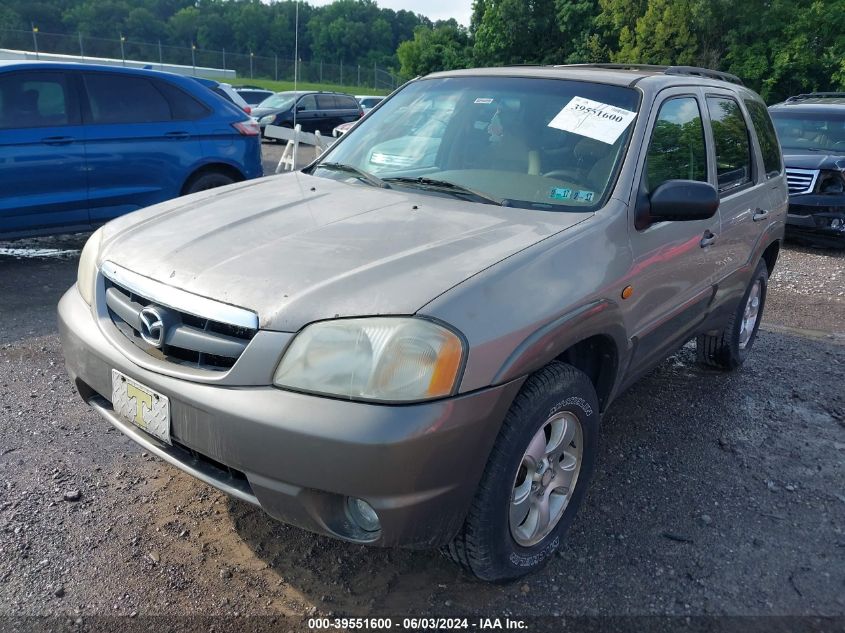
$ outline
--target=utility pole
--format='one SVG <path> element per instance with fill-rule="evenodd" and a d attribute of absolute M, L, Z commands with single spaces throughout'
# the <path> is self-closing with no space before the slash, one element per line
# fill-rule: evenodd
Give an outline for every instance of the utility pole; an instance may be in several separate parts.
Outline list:
<path fill-rule="evenodd" d="M 163 62 L 162 45 L 160 40 L 158 40 L 158 50 L 159 54 L 160 70 L 163 70 Z"/>
<path fill-rule="evenodd" d="M 226 52 L 224 47 L 222 50 L 222 61 L 223 69 L 225 72 L 226 68 Z"/>
<path fill-rule="evenodd" d="M 78 38 L 81 58 L 84 59 L 84 55 L 83 40 L 81 32 L 78 32 Z"/>
<path fill-rule="evenodd" d="M 125 37 L 120 32 L 120 45 L 121 53 L 122 65 L 125 66 L 125 54 L 124 47 Z"/>
<path fill-rule="evenodd" d="M 37 61 L 39 58 L 39 52 L 37 38 L 38 28 L 31 21 L 31 24 L 33 39 L 34 48 Z"/>
<path fill-rule="evenodd" d="M 278 80 L 278 55 L 274 53 L 274 77 L 277 82 Z"/>
<path fill-rule="evenodd" d="M 250 53 L 250 77 L 252 80 L 253 76 L 253 60 L 254 54 L 251 50 Z"/>
<path fill-rule="evenodd" d="M 196 76 L 196 67 L 195 54 L 196 46 L 194 42 L 191 43 L 192 66 L 192 71 L 194 76 Z"/>

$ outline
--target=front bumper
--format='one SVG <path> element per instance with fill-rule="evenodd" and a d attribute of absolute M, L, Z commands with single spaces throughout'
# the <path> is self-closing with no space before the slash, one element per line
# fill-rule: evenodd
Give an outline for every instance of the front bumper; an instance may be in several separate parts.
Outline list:
<path fill-rule="evenodd" d="M 256 504 L 276 519 L 312 531 L 352 541 L 385 546 L 434 547 L 448 542 L 461 526 L 506 411 L 521 385 L 519 381 L 432 403 L 393 406 L 359 403 L 290 392 L 268 386 L 236 387 L 195 382 L 153 372 L 134 363 L 109 341 L 74 285 L 59 302 L 59 325 L 68 372 L 84 399 L 117 428 L 165 460 L 232 495 Z M 116 416 L 110 405 L 112 368 L 171 398 L 171 447 Z M 382 526 L 378 533 L 364 532 L 349 519 L 346 510 L 346 496 L 364 498 L 378 513 Z"/>
<path fill-rule="evenodd" d="M 787 238 L 822 246 L 845 247 L 845 199 L 841 196 L 834 196 L 833 201 L 830 194 L 808 194 L 797 196 L 791 196 L 787 218 L 786 231 Z"/>

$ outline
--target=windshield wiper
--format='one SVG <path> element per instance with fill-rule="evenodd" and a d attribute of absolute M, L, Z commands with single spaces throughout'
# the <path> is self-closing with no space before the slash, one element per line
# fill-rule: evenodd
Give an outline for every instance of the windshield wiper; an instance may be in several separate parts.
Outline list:
<path fill-rule="evenodd" d="M 470 196 L 474 198 L 478 201 L 503 206 L 506 200 L 497 198 L 453 182 L 425 177 L 392 177 L 383 179 L 385 182 L 398 183 L 404 185 L 426 189 L 442 191 L 452 193 L 456 195 Z"/>
<path fill-rule="evenodd" d="M 350 173 L 356 176 L 374 186 L 381 188 L 391 188 L 385 181 L 370 173 L 348 164 L 333 162 L 326 162 L 324 163 L 318 163 L 314 168 L 322 168 L 330 170 L 339 171 Z"/>

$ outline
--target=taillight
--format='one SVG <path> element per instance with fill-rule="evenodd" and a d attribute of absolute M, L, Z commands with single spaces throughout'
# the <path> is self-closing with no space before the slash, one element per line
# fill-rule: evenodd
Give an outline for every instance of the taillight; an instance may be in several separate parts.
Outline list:
<path fill-rule="evenodd" d="M 251 114 L 251 106 L 247 105 L 246 104 L 243 108 L 244 112 L 248 114 Z"/>
<path fill-rule="evenodd" d="M 256 136 L 260 135 L 260 127 L 257 122 L 251 120 L 245 121 L 232 123 L 232 125 L 241 135 L 248 136 Z"/>

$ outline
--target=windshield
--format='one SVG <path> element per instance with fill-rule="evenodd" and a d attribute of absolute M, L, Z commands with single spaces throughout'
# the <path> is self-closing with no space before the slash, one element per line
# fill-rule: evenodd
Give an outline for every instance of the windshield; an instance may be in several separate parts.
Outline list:
<path fill-rule="evenodd" d="M 781 145 L 785 149 L 791 149 L 815 151 L 827 151 L 833 153 L 845 154 L 845 113 L 839 114 L 825 112 L 821 113 L 782 112 L 773 109 L 770 113 L 773 119 Z"/>
<path fill-rule="evenodd" d="M 611 187 L 638 109 L 639 95 L 634 89 L 595 83 L 564 80 L 506 77 L 450 77 L 412 82 L 360 122 L 323 160 L 336 165 L 330 169 L 315 168 L 315 175 L 363 183 L 352 172 L 336 169 L 340 163 L 378 177 L 391 188 L 410 187 L 436 195 L 468 196 L 477 201 L 497 200 L 507 206 L 560 210 L 580 210 L 597 205 Z"/>
<path fill-rule="evenodd" d="M 286 110 L 291 107 L 296 96 L 296 93 L 290 92 L 283 92 L 281 93 L 277 93 L 267 98 L 260 103 L 258 107 L 261 108 L 269 108 L 282 110 Z"/>

